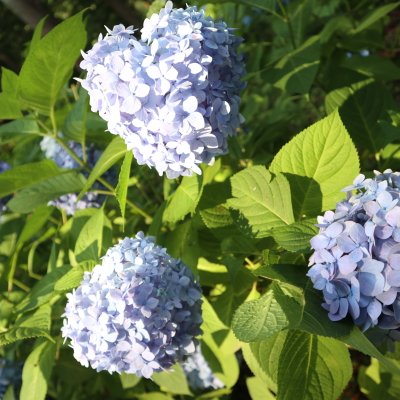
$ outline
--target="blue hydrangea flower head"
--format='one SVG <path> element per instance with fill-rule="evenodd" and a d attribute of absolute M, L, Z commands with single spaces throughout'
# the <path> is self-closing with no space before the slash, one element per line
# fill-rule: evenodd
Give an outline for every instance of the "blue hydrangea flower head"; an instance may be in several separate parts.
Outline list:
<path fill-rule="evenodd" d="M 138 163 L 154 167 L 160 175 L 165 173 L 168 178 L 201 174 L 200 163 L 211 164 L 216 156 L 227 152 L 227 138 L 234 135 L 243 118 L 239 115 L 240 93 L 244 86 L 242 79 L 245 73 L 243 59 L 237 50 L 241 41 L 224 22 L 216 22 L 195 7 L 183 9 L 172 9 L 172 2 L 168 1 L 162 10 L 144 21 L 140 41 L 133 37 L 133 27 L 116 26 L 104 37 L 100 35 L 99 40 L 87 54 L 83 53 L 81 67 L 88 72 L 81 85 L 89 92 L 91 108 L 107 121 L 109 131 L 122 137 L 135 156 Z"/>
<path fill-rule="evenodd" d="M 77 194 L 73 193 L 60 196 L 59 198 L 51 201 L 48 204 L 56 207 L 65 211 L 67 215 L 73 215 L 78 210 L 89 208 L 98 208 L 101 206 L 100 201 L 101 200 L 97 193 L 93 192 L 87 192 L 79 201 Z M 80 167 L 77 161 L 52 137 L 47 136 L 41 140 L 40 146 L 46 158 L 53 160 L 60 168 L 71 169 L 76 169 Z M 87 153 L 87 163 L 89 167 L 93 168 L 100 155 L 100 152 L 89 146 Z M 68 141 L 68 147 L 81 159 L 83 159 L 82 145 L 73 141 Z"/>
<path fill-rule="evenodd" d="M 195 352 L 191 355 L 183 362 L 182 366 L 187 378 L 189 386 L 193 390 L 216 389 L 224 388 L 224 384 L 214 375 L 202 353 L 201 346 L 197 346 Z"/>
<path fill-rule="evenodd" d="M 310 259 L 311 268 L 308 273 L 315 287 L 323 292 L 325 301 L 322 306 L 328 311 L 329 318 L 334 321 L 340 320 L 350 315 L 356 323 L 366 329 L 375 326 L 389 330 L 400 330 L 400 173 L 387 170 L 382 173 L 375 171 L 375 179 L 366 179 L 364 175 L 359 175 L 352 185 L 342 189 L 348 194 L 347 199 L 337 204 L 335 211 L 328 211 L 322 216 L 317 218 L 320 231 L 310 242 L 314 252 Z M 397 337 L 394 331 L 391 337 Z"/>
<path fill-rule="evenodd" d="M 189 268 L 180 261 L 169 256 L 165 249 L 155 244 L 154 239 L 139 232 L 135 238 L 126 238 L 108 250 L 101 263 L 95 267 L 91 273 L 86 272 L 83 280 L 78 288 L 69 294 L 64 316 L 63 337 L 70 339 L 75 358 L 84 366 L 90 366 L 98 371 L 125 372 L 148 378 L 155 372 L 170 368 L 173 364 L 194 353 L 197 342 L 195 337 L 201 333 L 200 326 L 202 322 L 201 311 L 201 289 Z"/>

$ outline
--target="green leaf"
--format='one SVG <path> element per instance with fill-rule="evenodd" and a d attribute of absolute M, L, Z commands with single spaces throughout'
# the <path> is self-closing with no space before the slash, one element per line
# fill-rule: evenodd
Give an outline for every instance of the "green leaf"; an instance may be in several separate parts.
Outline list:
<path fill-rule="evenodd" d="M 52 272 L 43 277 L 40 281 L 36 283 L 31 290 L 23 300 L 15 307 L 15 311 L 21 314 L 32 310 L 37 308 L 51 300 L 57 293 L 55 291 L 56 282 L 71 270 L 71 266 L 63 266 L 58 268 L 57 268 Z"/>
<path fill-rule="evenodd" d="M 345 197 L 341 189 L 352 182 L 359 172 L 359 162 L 356 150 L 337 112 L 335 112 L 312 125 L 296 136 L 280 150 L 271 163 L 270 170 L 274 173 L 285 173 L 290 182 L 296 218 L 318 215 L 323 210 L 334 208 L 337 202 Z"/>
<path fill-rule="evenodd" d="M 126 201 L 128 192 L 128 184 L 130 175 L 132 159 L 134 154 L 130 151 L 126 153 L 126 154 L 123 162 L 121 168 L 120 172 L 117 186 L 115 190 L 117 199 L 120 207 L 122 217 L 124 218 L 125 216 Z"/>
<path fill-rule="evenodd" d="M 266 384 L 260 378 L 256 377 L 246 378 L 246 384 L 250 394 L 252 400 L 274 400 L 275 396 L 269 391 Z"/>
<path fill-rule="evenodd" d="M 258 346 L 266 342 L 270 341 L 276 337 L 283 335 L 284 338 L 287 333 L 286 331 L 278 334 L 271 338 L 264 341 L 254 343 L 250 344 L 244 343 L 242 345 L 242 353 L 245 361 L 247 365 L 256 378 L 263 383 L 265 388 L 268 388 L 274 392 L 277 390 L 276 383 L 272 379 L 264 370 L 261 366 L 260 363 L 253 352 L 252 346 Z M 271 351 L 267 357 L 263 358 L 264 362 L 268 356 L 271 355 Z"/>
<path fill-rule="evenodd" d="M 158 373 L 152 374 L 152 379 L 163 391 L 174 394 L 189 395 L 191 394 L 186 378 L 186 376 L 182 368 L 179 364 L 175 364 L 170 370 Z"/>
<path fill-rule="evenodd" d="M 100 256 L 102 252 L 104 219 L 105 219 L 104 212 L 102 208 L 96 210 L 92 216 L 88 220 L 83 227 L 80 233 L 76 242 L 74 253 L 77 261 L 80 262 L 89 260 L 98 261 Z"/>
<path fill-rule="evenodd" d="M 34 109 L 45 115 L 50 115 L 57 98 L 61 89 L 65 85 L 80 54 L 80 50 L 84 48 L 86 43 L 86 32 L 82 19 L 84 11 L 81 12 L 69 18 L 58 25 L 46 35 L 34 44 L 34 48 L 29 52 L 20 72 L 18 90 L 18 96 L 25 105 Z"/>
<path fill-rule="evenodd" d="M 223 330 L 227 330 L 228 328 L 220 319 L 213 307 L 204 296 L 202 299 L 202 310 L 203 320 L 202 329 L 205 333 L 210 334 Z"/>
<path fill-rule="evenodd" d="M 14 387 L 11 385 L 9 385 L 6 391 L 2 400 L 16 400 L 14 391 Z"/>
<path fill-rule="evenodd" d="M 12 96 L 15 96 L 16 90 L 17 89 L 18 75 L 14 72 L 4 67 L 1 67 L 1 87 L 2 93 L 6 93 Z"/>
<path fill-rule="evenodd" d="M 216 0 L 212 3 L 215 4 L 221 4 L 226 3 L 233 2 L 237 4 L 241 4 L 253 7 L 256 7 L 263 10 L 273 12 L 275 13 L 276 7 L 276 0 Z M 200 0 L 200 4 L 210 4 L 209 0 Z M 164 7 L 165 1 L 163 0 L 156 0 L 162 2 L 162 7 Z M 148 17 L 152 14 L 148 13 L 147 15 Z"/>
<path fill-rule="evenodd" d="M 322 308 L 321 304 L 323 301 L 322 295 L 320 291 L 313 289 L 310 281 L 308 281 L 304 293 L 304 301 L 305 301 L 303 313 L 303 317 L 298 329 L 317 335 L 338 338 L 348 335 L 352 329 L 352 325 L 346 321 L 339 321 L 333 322 L 329 320 L 326 310 Z"/>
<path fill-rule="evenodd" d="M 286 296 L 280 287 L 276 284 L 272 284 L 271 288 L 259 299 L 243 303 L 236 311 L 232 323 L 232 329 L 239 340 L 246 342 L 250 342 L 263 340 L 288 327 L 297 325 L 301 318 L 302 312 L 301 307 L 293 298 Z"/>
<path fill-rule="evenodd" d="M 323 299 L 320 291 L 313 289 L 311 283 L 306 277 L 306 270 L 300 265 L 271 265 L 256 269 L 253 273 L 257 276 L 262 276 L 280 283 L 280 285 L 284 292 L 288 288 L 287 284 L 293 285 L 289 294 L 304 308 L 298 313 L 302 315 L 300 323 L 295 328 L 311 334 L 322 336 L 336 338 L 362 352 L 378 359 L 383 365 L 394 373 L 399 373 L 398 367 L 392 363 L 389 359 L 385 358 L 359 329 L 348 321 L 339 321 L 333 322 L 329 320 L 327 313 L 321 306 Z"/>
<path fill-rule="evenodd" d="M 387 368 L 395 373 L 399 373 L 398 367 L 392 363 L 392 361 L 384 357 L 377 349 L 359 329 L 348 321 L 338 321 L 334 322 L 330 321 L 325 310 L 321 307 L 322 297 L 320 292 L 312 288 L 309 281 L 305 287 L 304 296 L 304 304 L 303 317 L 297 329 L 316 335 L 336 338 L 362 352 L 376 358 Z"/>
<path fill-rule="evenodd" d="M 1 71 L 1 83 L 2 93 L 0 93 L 0 120 L 5 119 L 14 119 L 19 118 L 23 116 L 21 110 L 20 104 L 16 96 L 18 80 L 18 75 L 12 71 L 2 66 Z"/>
<path fill-rule="evenodd" d="M 249 348 L 250 351 L 245 352 L 246 356 L 245 357 L 246 361 L 253 372 L 257 376 L 265 381 L 271 389 L 275 392 L 277 391 L 277 383 L 279 359 L 289 331 L 285 330 L 274 335 L 265 340 L 256 342 L 250 343 Z"/>
<path fill-rule="evenodd" d="M 53 340 L 50 336 L 51 310 L 51 306 L 45 304 L 38 309 L 32 314 L 19 319 L 13 326 L 5 332 L 0 333 L 0 346 L 7 345 L 16 341 L 36 337 L 45 337 L 51 340 Z"/>
<path fill-rule="evenodd" d="M 385 116 L 387 108 L 391 102 L 391 96 L 387 89 L 381 84 L 373 82 L 363 87 L 352 94 L 341 106 L 339 112 L 344 124 L 349 132 L 351 136 L 358 146 L 362 148 L 367 148 L 376 153 L 392 140 L 391 134 L 387 135 L 378 125 L 378 121 Z"/>
<path fill-rule="evenodd" d="M 286 227 L 278 228 L 273 230 L 273 236 L 278 245 L 289 251 L 294 252 L 308 250 L 310 247 L 310 242 L 311 238 L 317 234 L 318 230 L 315 226 L 315 221 L 309 221 L 303 221 L 299 223 L 295 223 L 290 225 Z"/>
<path fill-rule="evenodd" d="M 139 394 L 136 396 L 137 400 L 173 400 L 175 399 L 171 396 L 160 392 L 146 392 L 148 393 Z"/>
<path fill-rule="evenodd" d="M 200 211 L 200 215 L 203 221 L 207 228 L 211 229 L 216 228 L 221 228 L 229 226 L 234 223 L 233 219 L 229 210 L 225 205 L 221 205 L 214 207 L 205 209 Z"/>
<path fill-rule="evenodd" d="M 86 133 L 86 127 L 88 108 L 88 95 L 87 91 L 82 89 L 79 93 L 79 99 L 74 105 L 71 111 L 67 115 L 64 121 L 62 130 L 63 134 L 69 138 L 79 143 L 83 143 L 85 141 Z"/>
<path fill-rule="evenodd" d="M 119 137 L 115 137 L 110 143 L 101 155 L 98 160 L 96 164 L 93 168 L 89 176 L 85 185 L 81 191 L 79 197 L 86 193 L 96 180 L 105 172 L 109 169 L 120 159 L 124 156 L 127 151 L 126 145 L 123 140 Z"/>
<path fill-rule="evenodd" d="M 21 111 L 20 108 L 18 100 L 12 96 L 8 93 L 0 93 L 0 120 L 4 120 L 21 118 L 23 116 Z"/>
<path fill-rule="evenodd" d="M 376 9 L 369 15 L 350 33 L 355 34 L 356 34 L 368 28 L 400 5 L 400 2 L 395 2 L 397 3 L 393 3 L 387 4 Z"/>
<path fill-rule="evenodd" d="M 286 284 L 286 283 L 303 289 L 310 280 L 306 277 L 307 269 L 301 265 L 285 264 L 276 264 L 274 265 L 267 265 L 253 270 L 253 274 L 257 276 L 261 276 L 271 280 Z"/>
<path fill-rule="evenodd" d="M 393 374 L 400 375 L 400 367 L 399 363 L 384 356 L 382 354 L 370 341 L 360 330 L 357 326 L 353 326 L 350 333 L 340 338 L 340 340 L 352 347 L 363 353 L 375 358 L 380 362 L 382 366 Z"/>
<path fill-rule="evenodd" d="M 29 213 L 37 207 L 59 197 L 64 194 L 78 192 L 84 186 L 84 178 L 79 174 L 73 171 L 71 171 L 45 180 L 30 186 L 18 192 L 8 204 L 8 206 L 12 211 L 22 213 Z"/>
<path fill-rule="evenodd" d="M 239 210 L 247 219 L 257 237 L 261 238 L 270 235 L 271 229 L 289 225 L 294 222 L 290 193 L 290 188 L 287 179 L 281 174 L 277 174 L 274 179 L 268 170 L 261 166 L 256 166 L 247 168 L 233 176 L 231 180 L 233 198 L 228 200 L 228 205 L 233 208 Z"/>
<path fill-rule="evenodd" d="M 345 345 L 334 339 L 321 337 L 298 331 L 289 331 L 284 344 L 279 360 L 277 380 L 278 388 L 278 393 L 277 400 L 312 400 L 316 399 L 325 400 L 336 400 L 346 386 L 352 375 L 352 366 L 348 350 Z"/>
<path fill-rule="evenodd" d="M 320 35 L 322 45 L 330 41 L 333 35 L 338 32 L 340 34 L 347 34 L 348 31 L 352 29 L 352 22 L 351 18 L 347 15 L 337 15 L 327 21 Z"/>
<path fill-rule="evenodd" d="M 342 106 L 342 105 L 347 99 L 349 97 L 358 90 L 365 86 L 369 84 L 374 81 L 371 79 L 368 79 L 355 83 L 349 86 L 341 87 L 333 90 L 326 95 L 325 100 L 325 109 L 328 114 L 334 112 L 338 108 Z"/>
<path fill-rule="evenodd" d="M 320 59 L 320 49 L 319 36 L 312 36 L 297 49 L 287 54 L 271 69 L 267 70 L 265 77 L 266 81 L 272 83 L 277 87 L 290 94 L 299 93 L 301 94 L 308 93 L 313 83 L 319 67 Z"/>
<path fill-rule="evenodd" d="M 221 169 L 221 160 L 219 157 L 212 165 L 202 164 L 201 165 L 203 180 L 203 185 L 207 185 L 213 182 L 216 176 L 217 176 Z"/>
<path fill-rule="evenodd" d="M 233 387 L 236 383 L 239 377 L 239 366 L 234 349 L 238 349 L 239 345 L 231 331 L 227 330 L 214 335 L 204 334 L 202 338 L 202 342 L 201 346 L 202 352 L 215 376 L 223 382 L 227 388 Z"/>
<path fill-rule="evenodd" d="M 125 389 L 129 389 L 134 387 L 140 382 L 141 378 L 133 374 L 123 373 L 120 376 L 121 384 L 124 390 Z"/>
<path fill-rule="evenodd" d="M 53 161 L 47 160 L 18 166 L 4 172 L 0 176 L 0 197 L 3 197 L 16 191 L 33 184 L 63 173 Z"/>
<path fill-rule="evenodd" d="M 36 46 L 40 41 L 43 35 L 43 31 L 44 25 L 47 19 L 47 15 L 38 22 L 34 30 L 31 41 L 29 44 L 28 51 L 26 55 L 26 56 L 34 50 Z"/>
<path fill-rule="evenodd" d="M 377 80 L 387 81 L 400 79 L 400 68 L 395 64 L 391 61 L 387 59 L 377 55 L 369 55 L 368 57 L 364 57 L 360 55 L 354 55 L 349 58 L 345 58 L 341 64 L 342 67 L 350 69 L 355 71 L 361 74 L 372 77 Z"/>
<path fill-rule="evenodd" d="M 276 0 L 234 0 L 239 3 L 245 4 L 252 7 L 256 7 L 266 11 L 275 11 L 276 7 Z"/>
<path fill-rule="evenodd" d="M 361 391 L 371 400 L 398 400 L 400 397 L 400 375 L 391 373 L 375 359 L 371 359 L 371 364 L 367 367 L 365 366 L 361 366 L 358 377 L 358 381 Z M 396 364 L 400 367 L 398 361 Z"/>
<path fill-rule="evenodd" d="M 27 117 L 28 118 L 23 118 L 4 124 L 0 125 L 0 136 L 10 135 L 27 134 L 37 134 L 40 132 L 39 127 L 36 121 Z"/>
<path fill-rule="evenodd" d="M 20 396 L 20 400 L 44 400 L 46 397 L 47 389 L 55 359 L 56 351 L 56 346 L 53 342 L 39 340 L 36 346 L 25 361 L 22 376 L 22 386 Z"/>
<path fill-rule="evenodd" d="M 175 223 L 183 219 L 189 213 L 193 215 L 202 194 L 202 176 L 198 175 L 194 175 L 190 177 L 184 177 L 174 194 L 169 198 L 163 215 L 163 221 L 166 222 Z"/>
<path fill-rule="evenodd" d="M 197 262 L 200 255 L 200 250 L 198 242 L 198 233 L 191 220 L 189 220 L 179 225 L 171 232 L 168 235 L 165 242 L 165 246 L 168 250 L 169 254 L 176 258 L 180 258 L 184 263 L 195 271 L 197 266 Z"/>
<path fill-rule="evenodd" d="M 220 294 L 219 294 L 213 302 L 213 306 L 219 317 L 227 326 L 231 325 L 233 314 L 248 296 L 251 291 L 255 278 L 247 269 L 243 268 L 242 260 L 231 257 L 228 258 L 223 260 L 223 262 L 226 267 L 228 272 L 226 282 L 226 289 Z"/>
<path fill-rule="evenodd" d="M 83 278 L 85 271 L 91 271 L 95 265 L 95 262 L 85 262 L 76 266 L 71 269 L 66 273 L 56 282 L 55 281 L 54 290 L 57 292 L 66 292 L 71 290 L 79 286 Z"/>
<path fill-rule="evenodd" d="M 45 206 L 44 207 L 38 208 L 32 215 L 28 217 L 24 226 L 18 238 L 16 247 L 20 248 L 36 234 L 37 234 L 47 221 L 51 214 L 53 210 Z"/>

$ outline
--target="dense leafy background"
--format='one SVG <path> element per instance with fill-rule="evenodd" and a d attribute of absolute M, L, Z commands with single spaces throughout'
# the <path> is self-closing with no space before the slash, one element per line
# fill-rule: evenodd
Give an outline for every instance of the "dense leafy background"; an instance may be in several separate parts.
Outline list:
<path fill-rule="evenodd" d="M 399 3 L 381 1 L 331 0 L 274 1 L 270 0 L 201 1 L 209 15 L 223 18 L 246 39 L 242 47 L 247 59 L 248 77 L 241 110 L 247 120 L 238 136 L 230 141 L 230 153 L 203 170 L 203 175 L 173 181 L 161 178 L 153 171 L 137 165 L 121 140 L 105 132 L 105 122 L 89 111 L 87 96 L 70 77 L 82 74 L 77 66 L 81 50 L 95 41 L 104 24 L 111 26 L 120 22 L 137 25 L 163 2 L 123 1 L 119 12 L 110 2 L 68 1 L 32 2 L 46 8 L 51 18 L 38 24 L 34 33 L 17 21 L 17 17 L 0 5 L 1 31 L 0 159 L 11 164 L 13 169 L 0 175 L 0 197 L 6 197 L 8 210 L 0 220 L 0 356 L 24 362 L 20 399 L 161 399 L 192 397 L 180 366 L 151 380 L 140 380 L 133 376 L 98 373 L 80 366 L 60 337 L 65 294 L 78 285 L 85 270 L 90 270 L 107 248 L 122 238 L 141 230 L 152 235 L 175 257 L 179 257 L 199 275 L 204 291 L 202 350 L 216 376 L 226 384 L 223 390 L 194 394 L 199 399 L 325 399 L 349 398 L 400 399 L 400 353 L 377 347 L 348 321 L 331 323 L 320 305 L 322 299 L 305 278 L 310 239 L 315 233 L 315 217 L 342 198 L 340 189 L 350 183 L 360 170 L 369 175 L 374 168 L 400 170 L 400 60 Z M 43 156 L 39 144 L 41 138 L 59 133 L 86 146 L 94 144 L 104 152 L 86 179 L 80 172 L 87 170 L 85 162 L 74 172 L 62 170 Z M 103 208 L 82 210 L 70 218 L 46 202 L 69 192 L 85 193 L 99 180 L 107 196 Z M 117 182 L 107 182 L 102 174 L 112 168 L 116 172 Z M 65 21 L 42 36 L 58 20 Z M 5 398 L 15 398 L 10 388 Z"/>

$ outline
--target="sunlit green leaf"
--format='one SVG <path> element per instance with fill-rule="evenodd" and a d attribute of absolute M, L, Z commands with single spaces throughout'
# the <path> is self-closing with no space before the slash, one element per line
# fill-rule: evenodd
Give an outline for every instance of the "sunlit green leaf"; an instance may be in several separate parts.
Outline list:
<path fill-rule="evenodd" d="M 293 202 L 296 217 L 311 216 L 317 215 L 323 210 L 334 208 L 337 202 L 345 197 L 341 189 L 352 182 L 359 172 L 359 164 L 357 152 L 344 126 L 338 113 L 335 112 L 312 125 L 296 136 L 279 151 L 271 164 L 270 169 L 273 173 L 284 173 L 290 183 Z"/>
<path fill-rule="evenodd" d="M 80 54 L 80 50 L 85 47 L 86 39 L 86 31 L 82 20 L 84 11 L 81 12 L 57 25 L 55 28 L 34 44 L 34 48 L 29 52 L 20 72 L 18 90 L 18 95 L 20 99 L 26 106 L 34 109 L 46 115 L 50 115 L 60 91 L 70 77 L 74 65 Z"/>
<path fill-rule="evenodd" d="M 289 184 L 286 178 L 281 174 L 277 174 L 274 178 L 271 174 L 265 167 L 258 166 L 254 167 L 250 167 L 231 177 L 232 191 L 233 198 L 228 200 L 228 205 L 233 208 L 239 210 L 247 219 L 254 233 L 259 237 L 264 237 L 270 235 L 271 229 L 289 225 L 294 222 Z"/>

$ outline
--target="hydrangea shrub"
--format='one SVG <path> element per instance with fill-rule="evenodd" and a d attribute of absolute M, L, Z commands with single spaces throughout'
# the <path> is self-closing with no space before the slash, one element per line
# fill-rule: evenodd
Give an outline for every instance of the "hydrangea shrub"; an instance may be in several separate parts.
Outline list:
<path fill-rule="evenodd" d="M 398 81 L 398 3 L 338 1 L 321 4 L 312 0 L 272 2 L 245 0 L 183 3 L 166 1 L 121 2 L 100 2 L 65 19 L 47 33 L 53 19 L 39 23 L 28 46 L 20 46 L 23 63 L 1 67 L 0 84 L 0 398 L 28 400 L 62 399 L 239 399 L 334 400 L 366 397 L 373 400 L 400 398 L 398 353 L 400 324 L 400 183 Z M 70 14 L 77 6 L 68 0 L 47 5 L 59 19 Z M 8 44 L 16 28 L 23 35 L 27 28 L 17 25 L 6 32 Z"/>

